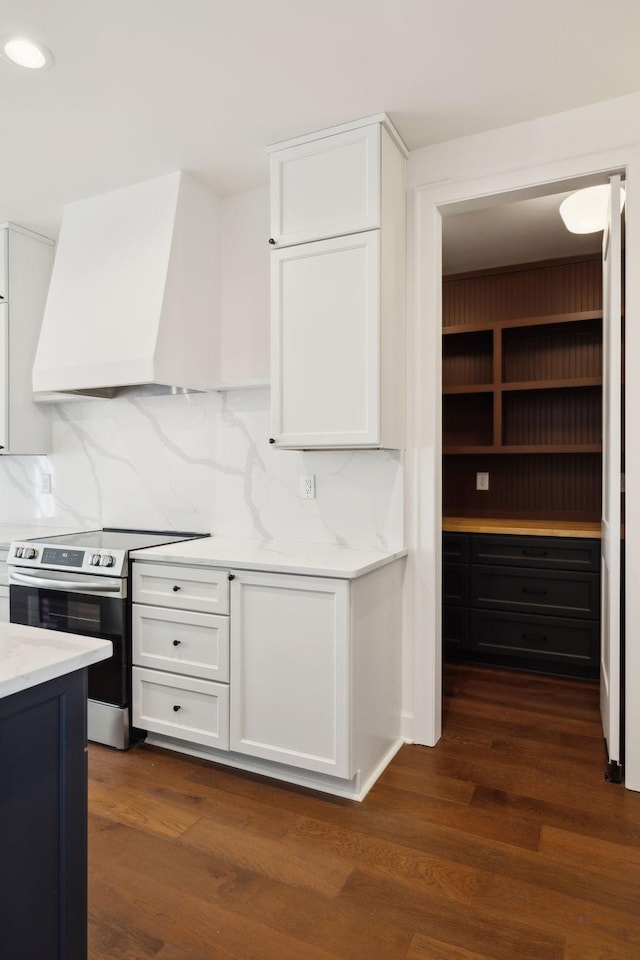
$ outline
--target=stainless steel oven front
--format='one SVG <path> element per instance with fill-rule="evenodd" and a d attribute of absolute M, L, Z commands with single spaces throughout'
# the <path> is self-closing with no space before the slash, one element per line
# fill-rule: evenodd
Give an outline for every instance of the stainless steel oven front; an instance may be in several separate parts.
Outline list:
<path fill-rule="evenodd" d="M 127 601 L 128 578 L 117 576 L 92 576 L 87 573 L 73 573 L 39 568 L 35 570 L 9 566 L 10 601 L 10 620 L 14 623 L 111 640 L 113 647 L 113 657 L 88 668 L 88 740 L 124 749 L 128 748 L 131 736 L 130 719 L 130 658 L 131 643 L 130 607 Z"/>

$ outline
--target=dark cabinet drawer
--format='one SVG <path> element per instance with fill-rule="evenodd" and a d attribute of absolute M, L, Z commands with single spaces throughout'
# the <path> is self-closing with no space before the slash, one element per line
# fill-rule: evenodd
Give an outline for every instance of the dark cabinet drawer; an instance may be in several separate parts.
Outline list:
<path fill-rule="evenodd" d="M 499 564 L 512 566 L 537 567 L 547 569 L 581 571 L 598 573 L 600 566 L 600 541 L 593 539 L 513 536 L 505 535 L 487 535 L 477 534 L 471 538 L 471 559 L 473 563 Z"/>
<path fill-rule="evenodd" d="M 452 651 L 458 649 L 460 650 L 469 648 L 469 611 L 465 608 L 445 605 L 443 608 L 443 617 L 442 630 L 443 644 Z"/>
<path fill-rule="evenodd" d="M 474 611 L 472 615 L 471 646 L 474 651 L 508 657 L 533 657 L 545 663 L 562 662 L 584 667 L 586 674 L 598 672 L 599 628 L 597 622 L 567 618 L 562 619 L 553 617 L 520 615 L 500 612 Z"/>
<path fill-rule="evenodd" d="M 468 604 L 469 598 L 469 568 L 468 564 L 456 563 L 445 563 L 443 566 L 443 580 L 442 584 L 443 592 L 443 602 L 446 604 Z"/>
<path fill-rule="evenodd" d="M 464 533 L 455 533 L 443 532 L 442 539 L 442 554 L 444 562 L 452 561 L 455 562 L 466 563 L 469 558 L 469 535 Z"/>
<path fill-rule="evenodd" d="M 471 605 L 476 607 L 500 609 L 523 613 L 534 613 L 595 619 L 599 616 L 599 578 L 597 574 L 571 573 L 564 571 L 527 570 L 508 567 L 473 565 L 471 569 Z"/>

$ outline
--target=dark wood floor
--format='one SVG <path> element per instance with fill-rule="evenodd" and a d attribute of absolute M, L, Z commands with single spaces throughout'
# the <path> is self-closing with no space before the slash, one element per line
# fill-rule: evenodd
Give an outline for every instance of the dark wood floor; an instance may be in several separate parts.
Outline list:
<path fill-rule="evenodd" d="M 471 960 L 638 960 L 640 956 L 640 795 L 605 783 L 596 685 L 453 665 L 447 668 L 444 736 L 436 749 L 406 745 L 362 804 L 335 799 L 143 746 L 123 755 L 97 746 L 90 749 L 90 960 Z"/>

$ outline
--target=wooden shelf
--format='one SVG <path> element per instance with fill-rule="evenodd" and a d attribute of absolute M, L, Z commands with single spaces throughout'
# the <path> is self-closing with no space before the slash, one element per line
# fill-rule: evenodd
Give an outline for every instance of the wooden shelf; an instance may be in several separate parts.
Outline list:
<path fill-rule="evenodd" d="M 585 321 L 602 319 L 602 310 L 592 310 L 552 315 L 514 318 L 456 325 L 443 327 L 443 336 L 468 334 L 497 329 L 509 329 L 519 327 L 533 327 L 569 323 L 579 323 Z"/>
<path fill-rule="evenodd" d="M 546 520 L 524 518 L 518 519 L 470 517 L 453 517 L 443 516 L 442 521 L 442 531 L 447 532 L 465 532 L 547 536 L 551 537 L 600 538 L 601 534 L 601 524 L 597 521 L 573 521 L 552 519 Z"/>
<path fill-rule="evenodd" d="M 600 515 L 602 495 L 602 273 L 599 255 L 520 265 L 447 278 L 443 281 L 442 380 L 443 505 L 445 512 L 462 515 L 596 520 Z M 476 491 L 476 473 L 490 471 L 489 490 Z"/>
<path fill-rule="evenodd" d="M 449 386 L 443 387 L 443 395 L 460 394 L 466 394 L 489 393 L 495 390 L 493 383 L 487 383 L 485 384 L 473 384 Z"/>
<path fill-rule="evenodd" d="M 502 382 L 499 388 L 502 392 L 519 391 L 548 390 L 571 389 L 590 387 L 602 387 L 602 377 L 582 377 L 576 378 L 514 382 Z"/>
<path fill-rule="evenodd" d="M 478 455 L 483 454 L 494 455 L 535 454 L 602 453 L 602 444 L 532 444 L 530 445 L 487 445 L 443 446 L 443 454 L 450 455 Z"/>

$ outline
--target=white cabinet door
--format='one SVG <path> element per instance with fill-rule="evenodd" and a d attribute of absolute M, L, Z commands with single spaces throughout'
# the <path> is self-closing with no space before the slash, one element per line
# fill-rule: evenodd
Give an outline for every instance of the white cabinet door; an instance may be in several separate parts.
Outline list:
<path fill-rule="evenodd" d="M 343 778 L 352 778 L 350 748 L 350 679 L 349 582 L 317 578 L 247 572 L 237 572 L 231 588 L 231 666 L 230 747 L 233 751 Z"/>
<path fill-rule="evenodd" d="M 0 230 L 0 303 L 8 301 L 8 243 L 7 236 L 8 232 L 6 228 Z"/>
<path fill-rule="evenodd" d="M 8 431 L 9 382 L 8 335 L 8 312 L 9 308 L 7 304 L 0 303 L 0 451 L 7 448 L 9 444 Z"/>
<path fill-rule="evenodd" d="M 273 152 L 271 156 L 271 239 L 280 246 L 354 233 L 380 226 L 380 125 L 376 123 L 361 128 L 296 144 Z"/>
<path fill-rule="evenodd" d="M 379 230 L 352 236 L 316 242 L 276 251 L 272 254 L 272 425 L 274 443 L 284 447 L 378 446 L 380 442 L 379 392 L 380 388 L 380 239 Z"/>

